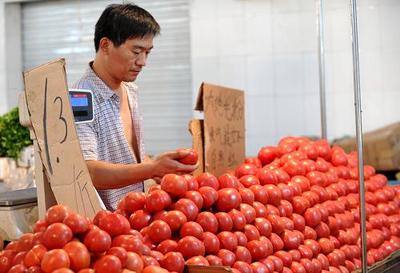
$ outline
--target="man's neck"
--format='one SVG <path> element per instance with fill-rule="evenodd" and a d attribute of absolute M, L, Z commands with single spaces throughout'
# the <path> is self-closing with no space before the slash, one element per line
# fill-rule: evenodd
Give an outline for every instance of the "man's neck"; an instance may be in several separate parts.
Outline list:
<path fill-rule="evenodd" d="M 114 78 L 104 69 L 104 65 L 101 64 L 101 61 L 95 59 L 92 64 L 92 68 L 93 70 L 96 74 L 111 90 L 116 91 L 120 90 L 121 84 L 122 82 Z"/>

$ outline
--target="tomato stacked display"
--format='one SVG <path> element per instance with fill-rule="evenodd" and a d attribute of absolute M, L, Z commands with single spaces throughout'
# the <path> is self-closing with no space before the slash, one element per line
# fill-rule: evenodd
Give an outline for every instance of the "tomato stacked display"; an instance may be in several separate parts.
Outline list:
<path fill-rule="evenodd" d="M 0 272 L 78 272 L 82 273 L 99 272 L 135 272 L 140 273 L 183 272 L 185 264 L 230 266 L 235 273 L 306 273 L 351 272 L 361 266 L 358 182 L 356 153 L 346 154 L 340 147 L 332 147 L 324 140 L 312 141 L 305 138 L 288 137 L 281 140 L 278 145 L 261 148 L 257 157 L 248 159 L 234 170 L 217 177 L 209 173 L 204 173 L 195 178 L 189 175 L 182 176 L 171 174 L 164 176 L 160 184 L 150 187 L 148 194 L 130 192 L 120 201 L 117 212 L 99 211 L 92 221 L 72 212 L 60 205 L 50 208 L 45 219 L 37 221 L 31 234 L 24 234 L 18 241 L 10 243 L 0 254 Z M 376 173 L 372 166 L 365 166 L 364 171 L 366 191 L 368 263 L 372 264 L 383 259 L 400 247 L 400 188 L 388 186 L 386 177 Z"/>

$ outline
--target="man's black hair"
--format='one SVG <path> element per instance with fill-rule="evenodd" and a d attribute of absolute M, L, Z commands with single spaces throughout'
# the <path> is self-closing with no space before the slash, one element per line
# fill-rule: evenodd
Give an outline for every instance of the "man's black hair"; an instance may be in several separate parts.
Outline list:
<path fill-rule="evenodd" d="M 122 44 L 128 39 L 132 38 L 143 37 L 147 35 L 151 35 L 155 36 L 160 33 L 160 26 L 151 14 L 143 8 L 133 4 L 111 4 L 104 10 L 96 24 L 94 41 L 96 52 L 98 51 L 100 41 L 104 36 L 111 40 L 116 47 L 120 46 Z"/>

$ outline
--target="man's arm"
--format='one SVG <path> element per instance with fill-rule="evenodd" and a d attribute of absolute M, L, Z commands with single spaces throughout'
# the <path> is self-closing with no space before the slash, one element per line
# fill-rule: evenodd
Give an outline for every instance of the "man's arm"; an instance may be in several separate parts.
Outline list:
<path fill-rule="evenodd" d="M 103 161 L 90 160 L 86 161 L 92 181 L 96 189 L 100 190 L 118 188 L 126 186 L 146 180 L 155 177 L 162 177 L 166 174 L 171 173 L 175 173 L 180 174 L 193 172 L 199 165 L 185 165 L 176 160 L 187 155 L 187 152 L 180 152 L 174 151 L 161 154 L 153 160 L 147 158 L 143 163 L 137 164 L 115 164 Z"/>

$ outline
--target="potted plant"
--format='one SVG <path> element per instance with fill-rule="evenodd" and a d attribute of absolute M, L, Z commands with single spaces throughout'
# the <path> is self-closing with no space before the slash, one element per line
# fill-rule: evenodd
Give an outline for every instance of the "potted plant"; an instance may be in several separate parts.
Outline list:
<path fill-rule="evenodd" d="M 0 180 L 4 180 L 4 177 L 8 175 L 8 171 L 10 162 L 10 159 L 14 160 L 18 159 L 23 149 L 24 148 L 31 145 L 32 141 L 30 138 L 30 134 L 28 129 L 20 125 L 19 121 L 18 108 L 16 107 L 2 116 L 0 116 Z"/>

